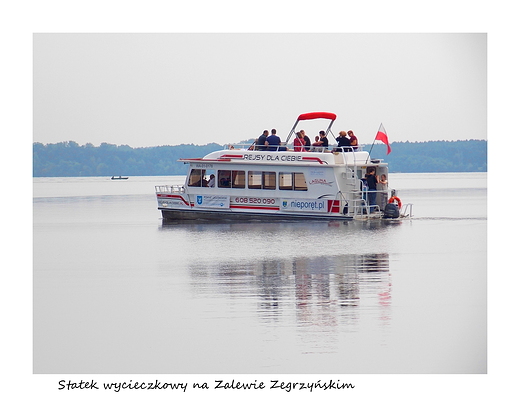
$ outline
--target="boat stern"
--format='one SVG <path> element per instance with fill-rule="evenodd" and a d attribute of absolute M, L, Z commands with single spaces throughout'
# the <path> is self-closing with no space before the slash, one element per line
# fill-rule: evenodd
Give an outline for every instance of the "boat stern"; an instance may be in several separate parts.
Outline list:
<path fill-rule="evenodd" d="M 157 202 L 159 210 L 178 209 L 188 209 L 192 207 L 189 201 L 189 198 L 185 190 L 184 186 L 161 185 L 155 187 Z"/>

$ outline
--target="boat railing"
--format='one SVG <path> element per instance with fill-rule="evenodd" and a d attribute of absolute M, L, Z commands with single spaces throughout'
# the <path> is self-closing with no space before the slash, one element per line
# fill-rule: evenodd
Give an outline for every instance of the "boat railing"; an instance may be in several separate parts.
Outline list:
<path fill-rule="evenodd" d="M 383 213 L 378 204 L 370 206 L 366 200 L 362 198 L 358 198 L 360 199 L 356 199 L 349 201 L 353 203 L 353 214 L 354 218 L 381 217 Z"/>
<path fill-rule="evenodd" d="M 407 204 L 403 204 L 400 210 L 400 217 L 407 217 L 412 218 L 413 216 L 413 211 L 412 213 L 413 208 L 413 204 L 411 203 L 405 203 Z"/>
<path fill-rule="evenodd" d="M 171 185 L 162 185 L 160 186 L 155 186 L 156 194 L 182 194 L 186 191 L 185 190 L 183 185 L 175 185 L 177 186 Z"/>
<path fill-rule="evenodd" d="M 353 211 L 353 218 L 383 217 L 384 213 L 384 208 L 381 208 L 378 204 L 370 206 L 365 198 L 361 197 L 362 198 L 353 199 L 346 201 L 349 205 L 352 204 Z M 407 203 L 402 205 L 399 209 L 399 218 L 413 218 L 413 203 Z M 369 212 L 371 208 L 373 211 Z M 368 191 L 363 191 L 364 193 Z"/>
<path fill-rule="evenodd" d="M 360 219 L 360 218 L 377 217 L 382 217 L 383 213 L 379 205 L 372 205 L 371 207 L 361 193 L 363 191 L 358 191 L 360 195 L 360 198 L 347 199 L 344 194 L 340 190 L 337 194 L 336 198 L 341 202 L 342 212 L 345 215 Z M 369 211 L 372 209 L 372 212 Z"/>
<path fill-rule="evenodd" d="M 226 145 L 224 149 L 231 150 L 237 150 L 260 151 L 275 151 L 308 152 L 314 152 L 329 153 L 340 152 L 337 147 L 333 145 L 328 147 L 318 146 L 299 147 L 298 146 L 299 150 L 295 150 L 293 145 L 282 142 L 278 147 L 277 145 L 263 146 L 255 145 L 254 143 L 250 144 L 236 143 Z M 342 149 L 341 153 L 344 155 L 349 153 L 363 151 L 362 145 L 354 149 L 346 147 L 344 148 L 339 148 Z"/>

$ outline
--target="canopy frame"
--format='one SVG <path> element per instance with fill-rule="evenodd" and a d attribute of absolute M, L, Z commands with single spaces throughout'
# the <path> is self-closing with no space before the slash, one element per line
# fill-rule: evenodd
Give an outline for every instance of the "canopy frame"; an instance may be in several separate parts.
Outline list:
<path fill-rule="evenodd" d="M 299 115 L 288 136 L 287 135 L 286 144 L 287 144 L 291 138 L 292 135 L 295 134 L 295 130 L 297 126 L 300 121 L 308 120 L 321 119 L 327 119 L 331 120 L 331 121 L 325 132 L 327 136 L 331 132 L 331 128 L 337 116 L 333 113 L 327 112 L 310 112 L 308 113 L 304 113 Z"/>

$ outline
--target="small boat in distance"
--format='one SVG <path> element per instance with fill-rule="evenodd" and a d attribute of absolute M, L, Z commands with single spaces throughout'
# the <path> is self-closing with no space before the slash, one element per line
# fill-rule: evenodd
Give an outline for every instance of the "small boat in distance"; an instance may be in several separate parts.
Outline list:
<path fill-rule="evenodd" d="M 112 175 L 111 180 L 125 180 L 129 178 L 127 177 L 117 176 L 113 176 Z"/>
<path fill-rule="evenodd" d="M 178 160 L 188 165 L 186 181 L 182 186 L 164 185 L 155 187 L 158 206 L 163 218 L 168 220 L 255 219 L 310 219 L 333 220 L 372 219 L 397 219 L 411 216 L 412 204 L 402 204 L 396 193 L 388 187 L 389 172 L 387 163 L 380 159 L 374 159 L 360 146 L 343 148 L 334 145 L 301 147 L 298 143 L 289 143 L 297 125 L 301 120 L 327 119 L 331 121 L 324 133 L 335 141 L 331 128 L 336 118 L 334 113 L 322 112 L 302 113 L 297 119 L 285 142 L 281 142 L 277 145 L 230 145 L 225 149 L 210 153 L 201 158 L 187 158 Z M 374 176 L 381 180 L 376 190 L 368 188 L 366 180 Z"/>

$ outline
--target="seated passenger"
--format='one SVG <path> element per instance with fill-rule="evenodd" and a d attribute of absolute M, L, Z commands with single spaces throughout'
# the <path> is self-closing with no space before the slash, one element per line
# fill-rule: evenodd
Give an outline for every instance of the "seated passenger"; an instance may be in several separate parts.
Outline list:
<path fill-rule="evenodd" d="M 328 148 L 328 143 L 329 145 L 328 139 L 326 136 L 325 130 L 324 132 L 323 130 L 319 132 L 320 137 L 321 147 L 323 147 L 323 150 L 327 150 Z"/>
<path fill-rule="evenodd" d="M 357 138 L 354 134 L 352 130 L 349 130 L 348 133 L 348 135 L 350 139 L 350 145 L 352 146 L 354 151 L 356 151 L 358 148 L 358 140 Z"/>
<path fill-rule="evenodd" d="M 256 140 L 255 145 L 255 150 L 262 150 L 260 151 L 266 150 L 266 146 L 267 144 L 266 140 L 269 134 L 268 130 L 264 130 L 262 135 Z"/>
<path fill-rule="evenodd" d="M 304 130 L 303 129 L 299 131 L 301 133 L 304 140 L 305 149 L 306 151 L 310 151 L 311 147 L 311 143 L 310 139 L 306 134 Z"/>
<path fill-rule="evenodd" d="M 339 133 L 339 137 L 335 138 L 338 143 L 338 147 L 333 150 L 336 151 L 340 151 L 338 152 L 345 151 L 352 151 L 352 148 L 350 148 L 350 139 L 346 137 L 347 133 L 344 131 L 340 131 Z"/>
<path fill-rule="evenodd" d="M 271 151 L 276 151 L 278 150 L 281 143 L 281 142 L 280 138 L 276 135 L 276 129 L 272 129 L 271 134 L 271 135 L 267 137 L 268 150 Z"/>
<path fill-rule="evenodd" d="M 313 151 L 319 151 L 323 152 L 328 150 L 328 146 L 329 144 L 325 131 L 321 130 L 318 134 L 320 135 L 315 137 L 315 143 L 312 144 L 313 148 Z M 315 148 L 317 147 L 322 147 L 320 148 Z"/>
<path fill-rule="evenodd" d="M 299 152 L 304 151 L 304 141 L 301 132 L 297 132 L 296 135 L 296 137 L 294 141 L 294 150 L 295 152 Z"/>
<path fill-rule="evenodd" d="M 230 178 L 221 178 L 220 181 L 220 186 L 223 187 L 229 187 L 230 185 Z"/>
<path fill-rule="evenodd" d="M 208 182 L 208 187 L 215 187 L 215 176 L 216 175 L 212 174 L 211 173 L 210 178 Z"/>
<path fill-rule="evenodd" d="M 321 147 L 321 143 L 320 138 L 319 136 L 315 136 L 315 141 L 316 142 L 312 143 L 312 147 L 311 151 L 320 151 L 323 150 L 319 147 Z"/>

